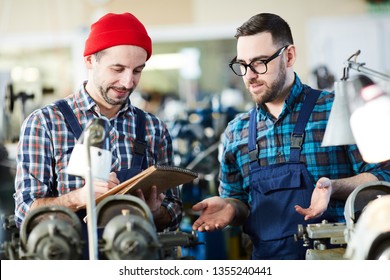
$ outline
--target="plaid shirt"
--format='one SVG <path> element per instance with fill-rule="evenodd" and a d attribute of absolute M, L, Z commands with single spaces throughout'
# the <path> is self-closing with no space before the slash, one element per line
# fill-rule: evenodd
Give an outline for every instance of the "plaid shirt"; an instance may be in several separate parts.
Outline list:
<path fill-rule="evenodd" d="M 379 180 L 390 181 L 390 161 L 379 164 L 368 164 L 363 161 L 356 145 L 323 147 L 321 145 L 334 97 L 334 93 L 324 92 L 319 97 L 305 129 L 304 142 L 301 152 L 300 160 L 305 163 L 314 186 L 320 177 L 327 177 L 331 179 L 337 179 L 349 177 L 365 172 L 369 172 L 376 176 Z M 273 118 L 261 105 L 257 109 L 257 142 L 259 149 L 259 165 L 264 166 L 287 162 L 290 155 L 290 138 L 303 103 L 304 97 L 302 93 L 304 86 L 296 74 L 295 82 L 285 103 L 282 111 L 278 119 Z M 222 137 L 223 151 L 221 159 L 219 192 L 221 197 L 231 197 L 236 198 L 250 205 L 251 200 L 249 194 L 249 165 L 248 142 L 249 112 L 239 115 L 229 123 Z M 328 211 L 341 221 L 344 217 L 344 202 L 331 200 Z"/>
<path fill-rule="evenodd" d="M 20 226 L 33 201 L 40 198 L 61 196 L 83 186 L 85 181 L 81 178 L 69 175 L 66 170 L 76 139 L 68 129 L 64 117 L 55 105 L 51 104 L 35 111 L 24 121 L 21 131 L 21 135 L 18 147 L 17 168 L 15 183 L 15 223 Z M 110 147 L 113 156 L 111 170 L 118 171 L 131 168 L 132 156 L 134 148 L 133 142 L 136 137 L 134 112 L 134 108 L 129 101 L 123 107 L 114 118 L 109 120 L 99 113 L 99 108 L 86 91 L 84 85 L 74 95 L 68 96 L 66 100 L 74 112 L 81 126 L 85 128 L 91 119 L 99 117 L 107 121 L 110 127 L 109 133 Z M 146 113 L 145 139 L 147 143 L 146 156 L 148 166 L 155 165 L 172 165 L 172 158 L 173 154 L 171 137 L 166 125 L 152 114 Z M 177 229 L 182 217 L 182 203 L 178 187 L 168 191 L 162 205 L 166 207 L 172 218 L 169 230 Z"/>

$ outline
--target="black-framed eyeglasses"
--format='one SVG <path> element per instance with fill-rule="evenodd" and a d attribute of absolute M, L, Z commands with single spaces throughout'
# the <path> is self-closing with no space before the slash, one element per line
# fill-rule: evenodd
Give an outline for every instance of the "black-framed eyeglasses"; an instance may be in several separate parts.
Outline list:
<path fill-rule="evenodd" d="M 268 68 L 267 69 L 267 64 L 282 54 L 283 52 L 289 45 L 286 45 L 278 50 L 272 55 L 267 59 L 257 59 L 259 58 L 252 60 L 249 64 L 243 63 L 245 62 L 236 61 L 237 57 L 234 58 L 229 64 L 229 66 L 235 74 L 239 76 L 243 76 L 246 75 L 248 66 L 254 73 L 259 74 L 264 74 L 267 72 Z"/>

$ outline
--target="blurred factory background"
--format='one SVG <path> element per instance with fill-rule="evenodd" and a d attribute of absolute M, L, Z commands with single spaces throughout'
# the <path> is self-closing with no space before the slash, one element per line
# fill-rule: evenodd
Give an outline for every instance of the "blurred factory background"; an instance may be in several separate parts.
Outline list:
<path fill-rule="evenodd" d="M 118 13 L 128 11 L 135 14 L 146 26 L 153 41 L 153 56 L 147 64 L 137 91 L 131 98 L 140 107 L 161 117 L 169 124 L 173 138 L 175 151 L 175 164 L 196 170 L 200 175 L 199 180 L 182 188 L 186 212 L 181 229 L 188 230 L 192 224 L 190 206 L 207 196 L 217 194 L 218 152 L 219 138 L 227 123 L 236 113 L 253 106 L 240 78 L 227 69 L 229 61 L 235 56 L 236 48 L 235 32 L 237 27 L 254 14 L 262 12 L 271 12 L 281 15 L 291 26 L 298 54 L 298 58 L 295 69 L 305 83 L 318 88 L 332 88 L 333 82 L 341 77 L 344 61 L 358 50 L 362 50 L 360 60 L 369 63 L 370 68 L 390 74 L 390 1 L 358 0 L 297 0 L 293 1 L 279 0 L 268 1 L 264 0 L 149 0 L 145 1 L 129 0 L 0 0 L 0 215 L 12 214 L 14 205 L 12 197 L 16 150 L 20 126 L 25 117 L 35 109 L 72 93 L 86 77 L 82 56 L 85 40 L 90 24 L 107 12 Z M 198 246 L 193 253 L 199 259 L 238 259 L 247 257 L 238 229 L 231 229 L 225 232 L 199 236 L 207 246 Z"/>

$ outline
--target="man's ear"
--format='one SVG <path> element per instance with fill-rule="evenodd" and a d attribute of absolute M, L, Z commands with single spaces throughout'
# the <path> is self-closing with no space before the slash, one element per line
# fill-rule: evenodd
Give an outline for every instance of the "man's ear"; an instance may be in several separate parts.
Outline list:
<path fill-rule="evenodd" d="M 287 51 L 287 67 L 292 67 L 294 64 L 296 60 L 296 50 L 295 45 L 291 45 L 287 48 L 286 53 Z"/>
<path fill-rule="evenodd" d="M 88 55 L 84 57 L 84 62 L 87 68 L 88 69 L 92 69 L 94 61 L 94 59 L 93 55 Z"/>

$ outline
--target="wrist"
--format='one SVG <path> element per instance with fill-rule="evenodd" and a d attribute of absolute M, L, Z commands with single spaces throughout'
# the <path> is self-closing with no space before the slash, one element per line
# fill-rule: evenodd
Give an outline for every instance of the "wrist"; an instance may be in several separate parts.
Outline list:
<path fill-rule="evenodd" d="M 161 206 L 159 208 L 153 211 L 152 212 L 153 218 L 157 231 L 161 231 L 165 229 L 170 223 L 172 219 L 168 211 L 165 207 Z"/>
<path fill-rule="evenodd" d="M 155 219 L 159 219 L 159 218 L 163 217 L 165 212 L 164 211 L 165 208 L 161 206 L 156 209 L 154 210 L 151 210 L 153 218 Z"/>
<path fill-rule="evenodd" d="M 242 202 L 236 199 L 231 198 L 227 198 L 226 200 L 227 204 L 228 204 L 226 209 L 227 213 L 231 213 L 230 225 L 235 226 L 241 225 L 248 215 L 248 209 L 246 205 Z"/>

